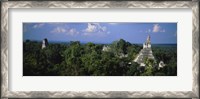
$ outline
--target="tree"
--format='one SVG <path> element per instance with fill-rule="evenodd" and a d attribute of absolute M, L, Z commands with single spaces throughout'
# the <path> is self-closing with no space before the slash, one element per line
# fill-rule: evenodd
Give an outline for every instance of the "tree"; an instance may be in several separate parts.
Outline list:
<path fill-rule="evenodd" d="M 141 49 L 142 47 L 138 45 L 129 43 L 122 39 L 118 40 L 120 41 L 115 41 L 111 44 L 107 44 L 105 45 L 110 47 L 111 51 L 107 52 L 101 50 L 105 44 L 95 44 L 90 42 L 86 44 L 82 44 L 78 41 L 72 41 L 66 44 L 56 43 L 50 43 L 46 48 L 42 49 L 41 46 L 41 42 L 32 41 L 28 40 L 23 43 L 23 75 L 26 76 L 61 76 L 59 75 L 66 76 L 92 76 L 90 75 L 97 76 L 141 76 L 139 75 L 148 76 L 154 76 L 152 75 L 161 76 L 165 75 L 169 76 L 173 76 L 177 75 L 177 47 L 154 47 L 152 48 L 154 56 L 156 61 L 149 59 L 148 57 L 144 58 L 145 68 L 134 62 L 133 61 Z M 156 66 L 156 62 L 165 61 L 166 66 L 158 70 Z M 128 57 L 119 57 L 123 54 L 128 54 Z"/>
<path fill-rule="evenodd" d="M 149 58 L 145 57 L 144 62 L 146 66 L 145 65 L 145 69 L 144 73 L 141 74 L 144 76 L 153 76 L 154 70 L 153 66 L 154 64 L 154 60 Z"/>
<path fill-rule="evenodd" d="M 138 63 L 134 62 L 133 61 L 127 72 L 127 75 L 132 76 L 137 76 L 139 74 L 139 70 L 138 69 L 140 65 Z"/>
<path fill-rule="evenodd" d="M 79 69 L 81 65 L 81 60 L 80 58 L 82 53 L 82 49 L 80 45 L 80 42 L 71 42 L 70 45 L 71 46 L 67 49 L 66 49 L 64 53 L 65 57 L 66 67 L 67 65 L 66 70 L 67 68 L 66 72 L 68 72 L 67 75 L 75 75 L 73 76 L 79 75 Z"/>

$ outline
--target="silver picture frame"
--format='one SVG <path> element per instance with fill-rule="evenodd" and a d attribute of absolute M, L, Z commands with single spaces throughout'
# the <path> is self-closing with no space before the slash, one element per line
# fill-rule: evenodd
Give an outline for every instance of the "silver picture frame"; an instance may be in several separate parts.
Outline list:
<path fill-rule="evenodd" d="M 153 1 L 2 1 L 1 10 L 1 97 L 2 99 L 13 98 L 74 98 L 78 97 L 91 98 L 199 98 L 199 2 L 197 1 L 161 1 L 157 2 Z M 25 9 L 32 8 L 159 8 L 191 8 L 192 10 L 192 52 L 193 50 L 192 57 L 192 63 L 193 61 L 192 70 L 192 75 L 193 79 L 191 79 L 193 83 L 192 84 L 192 91 L 136 91 L 79 91 L 42 91 L 9 91 L 8 88 L 9 83 L 8 76 L 9 75 L 8 70 L 9 66 L 8 63 L 9 55 L 8 48 L 9 40 L 8 42 L 9 36 L 8 37 L 9 31 L 9 9 L 12 8 L 12 9 L 19 8 Z"/>

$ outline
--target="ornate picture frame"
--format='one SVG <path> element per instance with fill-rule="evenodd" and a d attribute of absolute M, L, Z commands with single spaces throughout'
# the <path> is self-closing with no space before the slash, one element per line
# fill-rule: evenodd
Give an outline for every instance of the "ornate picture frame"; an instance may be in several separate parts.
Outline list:
<path fill-rule="evenodd" d="M 35 1 L 3 1 L 1 7 L 1 75 L 2 79 L 1 84 L 1 98 L 36 98 L 40 97 L 45 98 L 73 98 L 77 97 L 92 98 L 155 98 L 159 97 L 166 98 L 199 98 L 199 2 L 197 1 L 163 1 L 159 2 L 147 1 L 141 1 L 143 2 L 137 1 L 80 1 L 82 2 L 74 1 L 41 1 L 43 2 Z M 9 91 L 8 87 L 9 83 L 8 77 L 9 73 L 8 74 L 9 63 L 8 65 L 9 59 L 9 40 L 8 42 L 9 36 L 8 38 L 9 32 L 9 9 L 15 9 L 17 8 L 21 8 L 25 9 L 32 8 L 188 8 L 192 9 L 192 52 L 193 50 L 192 57 L 192 65 L 192 91 Z"/>

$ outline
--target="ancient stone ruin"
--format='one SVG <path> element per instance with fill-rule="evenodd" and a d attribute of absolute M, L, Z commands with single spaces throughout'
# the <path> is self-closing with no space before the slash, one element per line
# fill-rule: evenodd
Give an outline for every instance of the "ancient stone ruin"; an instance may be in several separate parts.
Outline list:
<path fill-rule="evenodd" d="M 135 58 L 134 62 L 138 62 L 137 63 L 141 65 L 139 66 L 145 66 L 144 61 L 145 57 L 147 57 L 147 58 L 155 60 L 155 59 L 153 55 L 153 53 L 151 47 L 151 43 L 150 36 L 149 34 L 146 41 L 143 45 L 143 48 L 139 53 L 137 57 Z"/>
<path fill-rule="evenodd" d="M 46 48 L 48 45 L 48 41 L 46 37 L 44 40 L 43 38 L 42 45 L 42 49 Z"/>

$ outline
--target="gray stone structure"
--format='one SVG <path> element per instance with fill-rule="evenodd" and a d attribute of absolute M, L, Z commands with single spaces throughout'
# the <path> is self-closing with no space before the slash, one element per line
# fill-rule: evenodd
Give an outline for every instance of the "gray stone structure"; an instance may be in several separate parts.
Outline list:
<path fill-rule="evenodd" d="M 134 62 L 138 62 L 137 63 L 141 65 L 139 66 L 145 66 L 144 61 L 145 57 L 147 57 L 147 58 L 155 60 L 154 55 L 153 57 L 153 53 L 151 47 L 151 43 L 150 36 L 149 34 L 146 41 L 143 45 L 143 49 L 139 52 L 138 56 L 134 59 Z"/>
<path fill-rule="evenodd" d="M 111 48 L 108 46 L 104 45 L 102 51 L 107 52 L 111 51 Z"/>
<path fill-rule="evenodd" d="M 43 38 L 42 45 L 42 49 L 46 48 L 48 45 L 48 41 L 46 37 L 44 40 Z"/>

